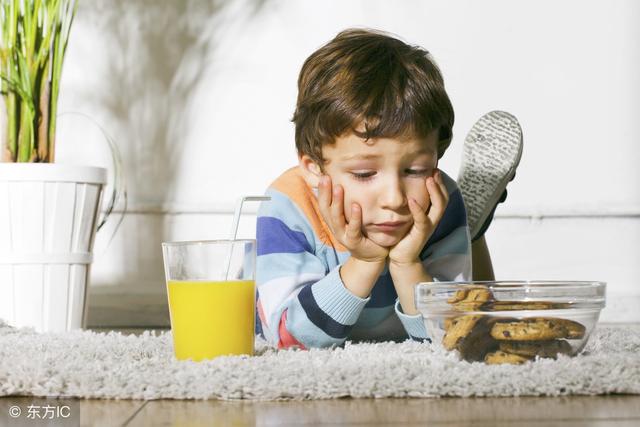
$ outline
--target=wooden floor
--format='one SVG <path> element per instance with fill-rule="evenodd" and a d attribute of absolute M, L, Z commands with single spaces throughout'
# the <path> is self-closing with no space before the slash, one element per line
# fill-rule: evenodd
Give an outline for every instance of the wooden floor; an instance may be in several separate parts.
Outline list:
<path fill-rule="evenodd" d="M 8 397 L 0 398 L 0 427 L 47 425 L 52 426 L 241 426 L 327 426 L 331 425 L 390 426 L 440 426 L 523 427 L 534 426 L 599 427 L 609 426 L 622 427 L 640 427 L 640 395 L 603 396 L 491 398 L 393 399 L 348 399 L 317 401 L 285 402 L 162 400 L 150 401 L 128 400 L 59 400 L 54 398 Z M 48 423 L 28 418 L 29 408 L 42 418 L 49 416 Z M 140 330 L 119 329 L 123 332 L 140 333 Z M 12 418 L 17 408 L 21 412 L 19 416 Z"/>
<path fill-rule="evenodd" d="M 65 426 L 261 426 L 328 426 L 333 425 L 426 426 L 513 426 L 518 427 L 537 426 L 598 427 L 604 426 L 627 427 L 640 427 L 640 396 L 573 396 L 550 398 L 527 397 L 513 398 L 452 398 L 430 399 L 347 399 L 320 401 L 288 402 L 206 401 L 163 400 L 149 401 L 84 400 L 62 401 L 53 398 L 9 397 L 0 398 L 0 426 L 44 425 L 26 417 L 29 404 L 40 408 L 66 405 L 71 407 L 70 416 L 66 418 L 58 417 L 46 425 Z M 10 408 L 16 406 L 22 409 L 22 415 L 12 419 L 9 415 Z M 41 418 L 45 414 L 40 410 Z"/>

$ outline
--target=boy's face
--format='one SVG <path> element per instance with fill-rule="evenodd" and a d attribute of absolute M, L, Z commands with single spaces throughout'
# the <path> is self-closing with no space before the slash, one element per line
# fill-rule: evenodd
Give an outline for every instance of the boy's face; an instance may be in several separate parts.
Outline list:
<path fill-rule="evenodd" d="M 345 200 L 345 218 L 350 221 L 351 203 L 358 203 L 362 209 L 363 233 L 374 242 L 381 246 L 388 247 L 395 245 L 407 234 L 414 222 L 408 206 L 408 197 L 414 198 L 421 206 L 426 206 L 427 200 L 426 178 L 432 176 L 437 166 L 437 142 L 438 134 L 437 130 L 432 132 L 424 140 L 412 136 L 400 138 L 379 138 L 366 141 L 352 133 L 337 138 L 334 144 L 323 147 L 325 173 L 331 177 L 333 185 L 340 184 L 344 188 Z"/>

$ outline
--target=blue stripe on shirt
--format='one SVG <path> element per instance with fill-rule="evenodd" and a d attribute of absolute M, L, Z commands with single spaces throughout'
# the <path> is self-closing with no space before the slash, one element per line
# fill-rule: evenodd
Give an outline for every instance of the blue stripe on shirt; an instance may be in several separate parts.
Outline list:
<path fill-rule="evenodd" d="M 283 222 L 292 230 L 304 233 L 307 241 L 310 247 L 316 247 L 316 237 L 311 224 L 308 219 L 299 206 L 295 203 L 286 195 L 274 189 L 268 189 L 265 194 L 271 198 L 271 201 L 261 202 L 257 217 L 269 217 L 276 218 Z"/>
<path fill-rule="evenodd" d="M 344 325 L 336 321 L 325 313 L 318 305 L 313 295 L 311 286 L 305 286 L 298 295 L 298 299 L 308 318 L 313 324 L 325 332 L 328 336 L 341 339 L 346 337 L 352 329 L 353 325 Z"/>
<path fill-rule="evenodd" d="M 302 232 L 292 230 L 283 222 L 279 219 L 271 217 L 258 217 L 257 222 L 257 256 L 275 253 L 290 253 L 313 252 L 305 236 Z"/>

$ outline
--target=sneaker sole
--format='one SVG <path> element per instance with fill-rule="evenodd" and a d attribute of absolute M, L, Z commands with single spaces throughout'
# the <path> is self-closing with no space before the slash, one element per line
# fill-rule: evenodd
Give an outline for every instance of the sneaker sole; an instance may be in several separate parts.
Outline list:
<path fill-rule="evenodd" d="M 458 179 L 458 183 L 467 211 L 467 217 L 471 238 L 476 235 L 497 203 L 508 183 L 513 177 L 522 155 L 522 131 L 518 121 L 513 115 L 502 111 L 492 111 L 481 117 L 473 126 L 466 137 L 464 143 L 462 164 Z"/>

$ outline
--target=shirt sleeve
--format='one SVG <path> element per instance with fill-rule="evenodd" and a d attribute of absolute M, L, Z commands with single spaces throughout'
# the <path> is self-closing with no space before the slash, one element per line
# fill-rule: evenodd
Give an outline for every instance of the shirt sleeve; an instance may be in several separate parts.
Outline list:
<path fill-rule="evenodd" d="M 443 178 L 449 194 L 449 201 L 443 217 L 421 253 L 420 257 L 427 273 L 432 277 L 434 282 L 447 281 L 470 281 L 472 276 L 471 251 L 471 242 L 463 199 L 455 181 L 443 173 Z M 395 310 L 410 338 L 421 340 L 431 338 L 425 327 L 421 314 L 410 316 L 403 313 L 397 301 Z"/>
<path fill-rule="evenodd" d="M 296 204 L 283 193 L 271 189 L 266 192 L 272 200 L 262 204 L 258 213 L 256 233 L 257 243 L 257 257 L 256 278 L 258 294 L 257 307 L 259 318 L 265 339 L 281 348 L 295 346 L 305 348 L 330 346 L 343 343 L 370 298 L 363 299 L 351 293 L 342 282 L 338 266 L 330 270 L 324 256 L 318 249 L 323 247 L 308 220 Z"/>
<path fill-rule="evenodd" d="M 423 319 L 422 314 L 412 315 L 403 314 L 399 300 L 396 300 L 395 307 L 394 305 L 396 314 L 400 320 L 406 331 L 411 339 L 419 341 L 426 340 L 431 341 L 426 329 Z"/>

